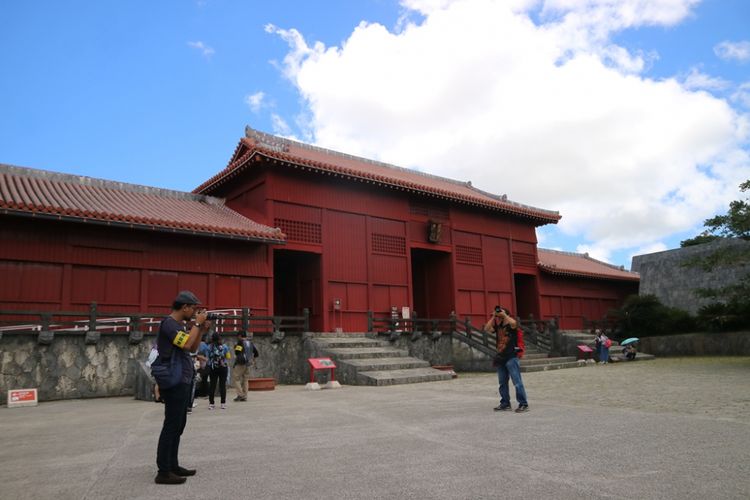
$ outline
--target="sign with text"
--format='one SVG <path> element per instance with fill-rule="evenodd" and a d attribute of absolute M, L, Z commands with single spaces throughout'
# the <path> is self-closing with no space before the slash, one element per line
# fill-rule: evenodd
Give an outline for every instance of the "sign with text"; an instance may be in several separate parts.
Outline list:
<path fill-rule="evenodd" d="M 333 361 L 329 358 L 309 358 L 308 361 L 313 369 L 326 369 L 337 368 Z"/>
<path fill-rule="evenodd" d="M 7 402 L 8 408 L 28 406 L 38 406 L 38 396 L 37 389 L 14 389 L 7 392 Z"/>

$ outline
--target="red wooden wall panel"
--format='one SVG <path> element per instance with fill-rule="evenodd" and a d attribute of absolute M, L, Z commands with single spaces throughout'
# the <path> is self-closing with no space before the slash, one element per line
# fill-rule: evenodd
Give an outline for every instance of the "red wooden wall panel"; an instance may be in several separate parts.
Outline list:
<path fill-rule="evenodd" d="M 13 261 L 0 261 L 0 274 L 2 278 L 0 282 L 0 302 L 12 302 L 44 304 L 57 304 L 61 301 L 62 287 L 63 266 L 58 264 L 43 264 Z"/>
<path fill-rule="evenodd" d="M 460 289 L 479 290 L 484 290 L 484 270 L 483 266 L 463 264 L 456 264 L 455 269 L 455 279 L 456 287 Z"/>
<path fill-rule="evenodd" d="M 513 288 L 513 280 L 510 263 L 508 240 L 491 237 L 484 237 L 483 242 L 485 270 L 485 274 L 487 281 L 487 289 L 493 291 L 505 291 L 510 292 Z"/>
<path fill-rule="evenodd" d="M 364 216 L 340 212 L 331 211 L 327 212 L 327 224 L 330 237 L 330 241 L 326 241 L 324 259 L 325 257 L 329 280 L 363 282 L 367 282 L 367 245 L 366 220 Z"/>
<path fill-rule="evenodd" d="M 406 256 L 401 257 L 388 255 L 378 255 L 376 254 L 371 256 L 371 278 L 373 283 L 382 284 L 403 285 L 407 285 L 408 281 L 408 264 Z"/>

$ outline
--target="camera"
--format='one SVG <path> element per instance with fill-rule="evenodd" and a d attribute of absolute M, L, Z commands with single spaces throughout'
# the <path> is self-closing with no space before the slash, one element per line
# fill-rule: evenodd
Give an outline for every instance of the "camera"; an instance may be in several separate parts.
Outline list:
<path fill-rule="evenodd" d="M 221 317 L 222 316 L 216 313 L 207 313 L 206 320 L 211 321 L 215 321 L 220 319 Z"/>

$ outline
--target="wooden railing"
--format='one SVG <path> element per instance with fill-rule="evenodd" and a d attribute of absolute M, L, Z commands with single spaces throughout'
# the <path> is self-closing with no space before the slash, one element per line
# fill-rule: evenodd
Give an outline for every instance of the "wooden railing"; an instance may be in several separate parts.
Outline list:
<path fill-rule="evenodd" d="M 446 319 L 418 318 L 404 319 L 397 317 L 375 317 L 372 311 L 368 311 L 368 332 L 389 333 L 392 340 L 403 334 L 411 335 L 412 339 L 417 338 L 424 333 L 431 333 L 435 339 L 443 333 L 449 333 L 456 339 L 491 356 L 496 355 L 496 335 L 492 332 L 483 331 L 484 323 L 477 325 L 473 324 L 470 318 L 460 319 L 454 314 Z M 533 344 L 546 353 L 553 349 L 553 336 L 557 331 L 557 320 L 544 320 L 531 318 L 524 320 L 516 318 L 524 333 L 524 339 L 527 344 Z"/>
<path fill-rule="evenodd" d="M 145 335 L 157 333 L 164 313 L 102 312 L 98 310 L 96 303 L 91 303 L 87 311 L 52 311 L 0 310 L 0 339 L 4 335 L 29 334 L 37 334 L 39 344 L 50 344 L 56 335 L 84 335 L 86 344 L 96 344 L 102 335 L 128 335 L 132 344 L 140 342 Z M 280 341 L 288 333 L 300 333 L 309 331 L 309 311 L 305 309 L 302 316 L 254 316 L 248 307 L 207 311 L 214 317 L 212 330 L 224 335 L 233 335 L 241 331 L 273 334 L 273 341 Z"/>

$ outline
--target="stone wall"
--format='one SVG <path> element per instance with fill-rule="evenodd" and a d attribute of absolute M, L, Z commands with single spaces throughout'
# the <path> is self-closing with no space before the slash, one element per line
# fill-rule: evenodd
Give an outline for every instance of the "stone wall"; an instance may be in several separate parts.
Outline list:
<path fill-rule="evenodd" d="M 454 358 L 451 346 L 451 335 L 447 331 L 434 339 L 430 333 L 421 334 L 416 340 L 411 334 L 402 334 L 392 341 L 391 345 L 399 349 L 407 350 L 410 356 L 427 361 L 432 365 L 444 365 L 451 364 Z M 389 334 L 382 334 L 377 337 L 381 340 L 390 338 Z"/>
<path fill-rule="evenodd" d="M 698 288 L 716 288 L 728 285 L 736 281 L 737 277 L 750 271 L 750 266 L 739 266 L 735 268 L 718 268 L 708 272 L 696 267 L 685 267 L 681 265 L 689 259 L 704 257 L 723 247 L 746 246 L 750 243 L 739 239 L 722 239 L 710 243 L 649 254 L 634 256 L 632 262 L 632 271 L 640 273 L 641 277 L 639 291 L 640 295 L 654 294 L 663 304 L 690 312 L 704 305 L 710 304 L 713 300 L 698 298 L 693 291 Z"/>
<path fill-rule="evenodd" d="M 456 371 L 473 372 L 493 372 L 497 370 L 492 365 L 493 357 L 486 354 L 456 339 L 451 339 L 452 347 L 452 363 Z"/>
<path fill-rule="evenodd" d="M 69 335 L 57 334 L 49 345 L 38 345 L 36 334 L 5 334 L 0 339 L 0 404 L 7 404 L 7 390 L 21 388 L 38 388 L 40 401 L 81 398 L 133 395 L 135 390 L 135 375 L 138 368 L 137 362 L 146 360 L 155 339 L 155 334 L 145 334 L 139 343 L 131 344 L 127 333 L 121 334 L 102 335 L 96 344 L 86 345 L 84 335 Z M 280 383 L 304 383 L 308 374 L 306 359 L 310 357 L 309 348 L 302 335 L 288 335 L 279 342 L 274 342 L 272 335 L 255 334 L 253 339 L 260 353 L 251 377 L 273 377 Z M 236 341 L 236 337 L 226 336 L 224 340 L 232 346 Z"/>
<path fill-rule="evenodd" d="M 649 337 L 643 337 L 640 341 L 639 350 L 661 357 L 674 356 L 700 356 L 727 355 L 750 356 L 750 332 L 727 332 L 722 333 L 697 333 Z"/>

